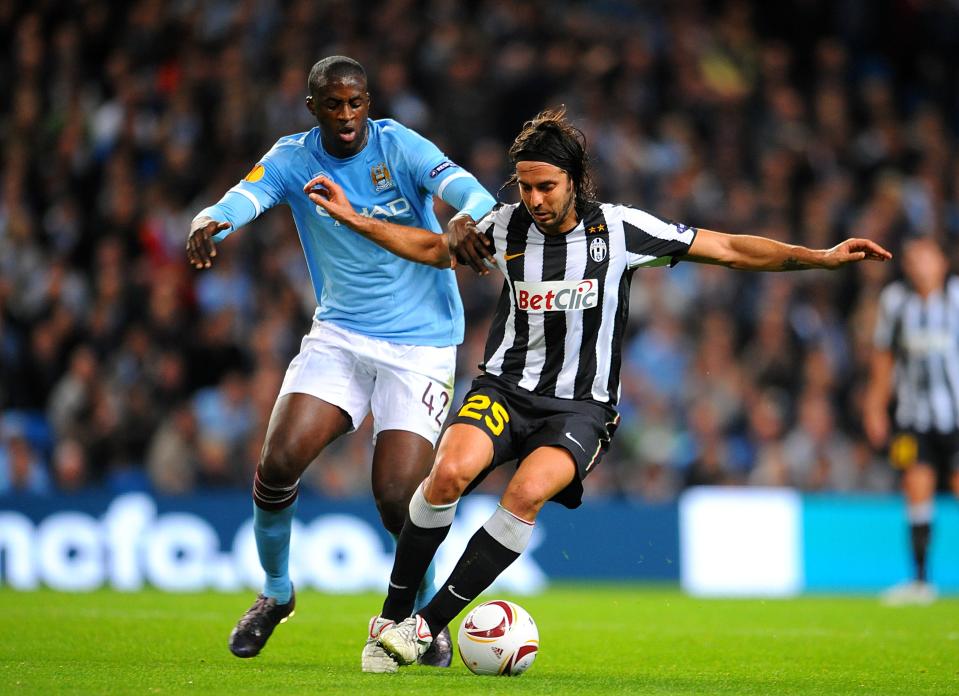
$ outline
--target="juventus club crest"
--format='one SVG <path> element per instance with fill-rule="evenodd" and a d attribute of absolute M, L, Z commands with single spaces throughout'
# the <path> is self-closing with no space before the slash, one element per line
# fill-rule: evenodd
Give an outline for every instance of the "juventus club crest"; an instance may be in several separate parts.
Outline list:
<path fill-rule="evenodd" d="M 589 245 L 589 250 L 590 256 L 594 262 L 599 263 L 606 259 L 608 251 L 606 242 L 602 237 L 597 237 L 592 239 Z"/>

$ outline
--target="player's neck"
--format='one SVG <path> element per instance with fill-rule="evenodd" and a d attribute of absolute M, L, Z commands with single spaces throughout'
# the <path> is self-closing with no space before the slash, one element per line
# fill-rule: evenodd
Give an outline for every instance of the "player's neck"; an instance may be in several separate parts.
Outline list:
<path fill-rule="evenodd" d="M 338 159 L 349 159 L 357 155 L 363 151 L 368 143 L 369 137 L 369 128 L 365 128 L 362 139 L 356 147 L 351 147 L 347 151 L 342 144 L 328 142 L 324 135 L 321 134 L 321 144 L 324 151 L 329 155 Z"/>
<path fill-rule="evenodd" d="M 578 227 L 580 221 L 579 220 L 578 216 L 574 215 L 567 218 L 558 225 L 545 228 L 534 222 L 541 233 L 545 236 L 561 236 L 569 233 Z"/>
<path fill-rule="evenodd" d="M 927 300 L 928 298 L 941 292 L 945 285 L 944 281 L 940 282 L 931 281 L 929 278 L 924 278 L 917 281 L 912 282 L 913 289 L 923 300 Z"/>

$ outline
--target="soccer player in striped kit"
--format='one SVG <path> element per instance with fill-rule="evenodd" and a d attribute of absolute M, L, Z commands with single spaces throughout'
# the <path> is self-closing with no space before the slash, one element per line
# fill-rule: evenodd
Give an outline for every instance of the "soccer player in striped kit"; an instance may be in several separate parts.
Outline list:
<path fill-rule="evenodd" d="M 318 175 L 335 175 L 370 220 L 389 219 L 421 229 L 431 243 L 447 244 L 433 211 L 433 196 L 438 196 L 460 212 L 450 221 L 450 229 L 466 231 L 496 203 L 475 178 L 447 159 L 433 143 L 391 119 L 369 120 L 370 99 L 365 71 L 357 61 L 335 55 L 315 63 L 309 75 L 306 105 L 319 124 L 313 130 L 281 138 L 253 169 L 216 204 L 201 211 L 192 222 L 187 242 L 188 259 L 198 270 L 210 267 L 216 254 L 215 243 L 275 205 L 286 204 L 292 212 L 304 251 L 318 304 L 311 329 L 289 367 L 273 410 L 253 485 L 254 533 L 266 580 L 264 590 L 232 631 L 228 646 L 237 657 L 257 656 L 276 626 L 294 613 L 295 597 L 289 574 L 290 534 L 300 475 L 325 447 L 336 438 L 357 428 L 372 410 L 375 442 L 372 467 L 372 490 L 385 528 L 395 536 L 401 531 L 411 494 L 430 469 L 436 443 L 452 397 L 456 345 L 463 341 L 462 305 L 449 261 L 438 268 L 405 260 L 348 231 L 308 198 L 303 185 Z M 452 652 L 447 630 L 423 663 L 448 667 Z M 362 655 L 364 669 L 378 662 L 394 665 L 370 635 Z"/>
<path fill-rule="evenodd" d="M 914 579 L 891 588 L 883 597 L 889 604 L 928 604 L 935 600 L 937 593 L 927 577 L 927 551 L 930 543 L 935 492 L 952 490 L 959 497 L 959 278 L 949 274 L 948 260 L 936 240 L 929 236 L 910 238 L 904 243 L 901 260 L 904 277 L 888 285 L 880 295 L 869 381 L 864 400 L 864 427 L 870 443 L 878 450 L 889 444 L 890 462 L 901 471 L 914 565 Z M 894 393 L 896 403 L 893 428 L 887 408 Z"/>
<path fill-rule="evenodd" d="M 832 269 L 865 259 L 886 260 L 892 255 L 871 240 L 849 239 L 829 250 L 814 250 L 753 236 L 725 234 L 664 221 L 639 209 L 594 201 L 583 134 L 566 121 L 563 110 L 546 111 L 527 123 L 508 151 L 516 170 L 507 184 L 517 184 L 522 203 L 499 206 L 477 224 L 478 231 L 449 231 L 449 244 L 411 251 L 417 237 L 429 242 L 426 233 L 400 235 L 372 225 L 354 212 L 343 190 L 329 178 L 316 180 L 309 197 L 334 217 L 386 248 L 429 264 L 451 263 L 448 250 L 475 268 L 490 263 L 506 277 L 488 338 L 483 369 L 443 437 L 430 475 L 414 493 L 398 545 L 388 591 L 381 613 L 373 618 L 381 644 L 399 665 L 411 664 L 431 645 L 434 635 L 491 584 L 527 547 L 539 509 L 551 499 L 573 509 L 581 504 L 582 482 L 606 451 L 616 427 L 622 340 L 627 316 L 630 278 L 636 269 L 686 260 L 757 271 Z M 451 574 L 431 601 L 413 614 L 415 589 L 452 524 L 457 502 L 493 468 L 513 460 L 519 463 L 494 514 L 473 536 Z"/>

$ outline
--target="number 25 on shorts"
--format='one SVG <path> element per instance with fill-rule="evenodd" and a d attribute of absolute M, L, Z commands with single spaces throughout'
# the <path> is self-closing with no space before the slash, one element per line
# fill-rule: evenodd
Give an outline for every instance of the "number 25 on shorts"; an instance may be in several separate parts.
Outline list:
<path fill-rule="evenodd" d="M 481 394 L 475 394 L 468 399 L 459 410 L 458 416 L 471 418 L 477 420 L 483 420 L 487 427 L 494 436 L 499 436 L 510 419 L 506 409 L 499 403 L 491 400 L 488 396 Z M 489 415 L 483 415 L 483 411 L 488 411 Z"/>

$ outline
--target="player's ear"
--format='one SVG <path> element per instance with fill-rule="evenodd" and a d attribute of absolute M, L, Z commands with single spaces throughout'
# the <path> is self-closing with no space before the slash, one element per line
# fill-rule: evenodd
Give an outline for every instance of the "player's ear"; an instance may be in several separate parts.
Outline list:
<path fill-rule="evenodd" d="M 308 95 L 305 100 L 306 106 L 309 112 L 315 117 L 317 116 L 315 109 L 315 102 L 312 95 Z"/>

